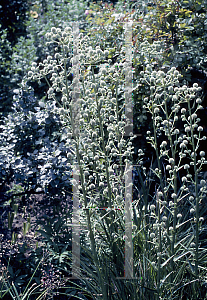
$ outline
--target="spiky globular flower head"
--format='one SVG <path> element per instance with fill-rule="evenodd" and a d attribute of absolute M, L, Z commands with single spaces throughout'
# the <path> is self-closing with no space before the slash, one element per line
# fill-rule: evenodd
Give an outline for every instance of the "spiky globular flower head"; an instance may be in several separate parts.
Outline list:
<path fill-rule="evenodd" d="M 170 164 L 173 164 L 174 163 L 174 159 L 172 158 L 170 158 L 169 161 Z"/>
<path fill-rule="evenodd" d="M 199 132 L 203 131 L 203 127 L 201 126 L 200 125 L 197 129 Z"/>
<path fill-rule="evenodd" d="M 200 151 L 200 155 L 201 157 L 205 156 L 205 151 Z"/>
<path fill-rule="evenodd" d="M 155 210 L 155 205 L 153 204 L 149 206 L 151 207 L 150 208 L 151 210 Z"/>

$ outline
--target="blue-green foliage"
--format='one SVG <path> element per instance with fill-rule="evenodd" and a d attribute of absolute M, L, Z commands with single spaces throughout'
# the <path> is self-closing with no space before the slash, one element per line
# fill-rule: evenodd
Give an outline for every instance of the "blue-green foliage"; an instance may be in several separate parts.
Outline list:
<path fill-rule="evenodd" d="M 1 137 L 1 184 L 14 182 L 23 185 L 25 191 L 43 191 L 47 192 L 49 190 L 54 193 L 61 193 L 61 190 L 69 186 L 69 179 L 71 175 L 70 168 L 66 163 L 68 149 L 65 145 L 64 132 L 60 119 L 57 114 L 54 114 L 54 103 L 44 104 L 44 101 L 39 104 L 31 89 L 26 90 L 26 87 L 22 93 L 20 89 L 15 91 L 13 111 L 3 123 L 0 128 L 2 132 Z"/>

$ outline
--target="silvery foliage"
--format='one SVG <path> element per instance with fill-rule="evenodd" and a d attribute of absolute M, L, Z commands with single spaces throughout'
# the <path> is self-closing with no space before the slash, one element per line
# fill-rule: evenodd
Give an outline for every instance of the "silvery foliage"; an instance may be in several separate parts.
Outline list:
<path fill-rule="evenodd" d="M 67 159 L 66 154 L 68 150 L 65 145 L 64 140 L 65 140 L 64 131 L 58 114 L 54 114 L 54 108 L 55 104 L 51 102 L 46 104 L 42 101 L 39 102 L 34 96 L 32 89 L 27 86 L 23 83 L 22 88 L 16 89 L 13 101 L 13 111 L 8 117 L 3 120 L 3 124 L 0 126 L 1 130 L 1 145 L 0 149 L 1 171 L 2 184 L 6 181 L 9 183 L 13 181 L 17 184 L 22 184 L 24 190 L 44 191 L 47 192 L 49 187 L 59 193 L 70 184 L 69 179 L 71 176 L 71 169 L 66 163 Z"/>
<path fill-rule="evenodd" d="M 6 94 L 5 93 L 9 86 L 8 84 L 9 78 L 8 72 L 10 67 L 10 62 L 9 55 L 11 54 L 12 50 L 11 44 L 10 43 L 7 38 L 7 31 L 6 29 L 2 30 L 1 25 L 0 23 L 0 36 L 1 34 L 0 41 L 0 97 L 1 103 L 0 101 L 1 116 L 3 111 L 4 111 L 9 108 L 5 107 L 10 103 L 10 98 L 6 99 L 5 99 Z"/>
<path fill-rule="evenodd" d="M 131 157 L 133 150 L 132 142 L 133 136 L 128 139 L 124 138 L 124 106 L 123 101 L 124 97 L 124 63 L 118 62 L 114 65 L 106 60 L 109 52 L 109 49 L 102 51 L 100 47 L 92 48 L 89 37 L 80 33 L 80 46 L 78 56 L 80 63 L 80 77 L 79 90 L 75 86 L 74 91 L 79 93 L 79 97 L 78 102 L 73 102 L 73 85 L 78 83 L 77 78 L 73 79 L 73 82 L 69 81 L 69 76 L 74 69 L 70 66 L 75 61 L 72 54 L 73 38 L 72 30 L 69 26 L 63 30 L 53 27 L 49 33 L 47 33 L 48 43 L 56 43 L 56 52 L 53 56 L 49 55 L 43 62 L 38 65 L 35 62 L 29 73 L 29 80 L 39 80 L 44 77 L 48 82 L 49 86 L 47 103 L 56 102 L 55 112 L 59 114 L 66 130 L 67 141 L 65 145 L 72 150 L 67 154 L 68 160 L 73 160 L 74 165 L 80 164 L 79 174 L 80 176 L 80 198 L 84 208 L 88 207 L 98 210 L 99 207 L 107 207 L 114 208 L 123 204 L 124 194 L 124 172 L 125 164 Z M 78 113 L 74 119 L 73 115 L 73 110 L 76 106 Z M 74 135 L 74 123 L 76 123 L 77 129 L 76 135 Z M 57 100 L 57 93 L 61 93 L 61 99 Z M 71 179 L 71 184 L 76 184 L 75 180 Z M 98 67 L 98 73 L 93 71 Z M 50 76 L 50 80 L 46 79 Z"/>
<path fill-rule="evenodd" d="M 6 70 L 9 66 L 8 56 L 9 52 L 13 49 L 12 48 L 8 40 L 7 39 L 7 33 L 6 29 L 2 30 L 1 27 L 2 27 L 0 23 L 0 30 L 1 34 L 0 45 L 1 45 L 0 50 L 0 64 L 1 62 L 0 68 L 5 68 Z M 3 71 L 2 72 L 3 74 Z"/>
<path fill-rule="evenodd" d="M 19 81 L 21 82 L 22 77 L 28 72 L 31 67 L 31 63 L 39 58 L 36 55 L 37 49 L 35 46 L 35 40 L 33 35 L 29 34 L 28 33 L 27 38 L 22 36 L 19 38 L 17 43 L 16 44 L 13 48 L 13 52 L 11 58 L 11 66 L 9 71 L 12 77 L 12 81 Z"/>

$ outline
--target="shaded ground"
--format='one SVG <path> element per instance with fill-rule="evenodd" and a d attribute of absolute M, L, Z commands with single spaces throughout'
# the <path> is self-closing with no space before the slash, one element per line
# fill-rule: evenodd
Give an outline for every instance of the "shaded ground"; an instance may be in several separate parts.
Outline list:
<path fill-rule="evenodd" d="M 12 237 L 12 233 L 17 234 L 17 242 L 20 243 L 27 241 L 32 245 L 36 245 L 36 242 L 40 240 L 38 234 L 36 237 L 34 232 L 37 228 L 37 221 L 43 220 L 45 216 L 51 217 L 59 213 L 65 208 L 70 206 L 71 208 L 72 202 L 70 196 L 64 197 L 59 196 L 53 197 L 41 194 L 39 195 L 32 195 L 28 197 L 22 202 L 22 197 L 18 197 L 15 199 L 13 204 L 8 201 L 6 196 L 0 195 L 0 232 L 1 242 L 6 244 L 6 248 L 10 246 L 7 244 L 11 241 Z M 12 209 L 14 203 L 18 205 L 18 210 L 13 220 L 11 229 L 8 228 L 8 215 L 10 211 L 10 215 L 14 209 Z M 27 234 L 23 237 L 23 224 L 28 222 L 28 218 L 30 218 L 30 223 L 31 227 Z"/>
<path fill-rule="evenodd" d="M 45 245 L 42 235 L 37 232 L 40 227 L 40 223 L 42 228 L 48 224 L 48 220 L 54 221 L 64 219 L 66 214 L 71 214 L 72 201 L 70 196 L 65 197 L 44 195 L 30 195 L 23 201 L 21 196 L 16 198 L 13 203 L 9 203 L 8 198 L 1 192 L 0 199 L 0 274 L 4 268 L 6 273 L 8 262 L 11 267 L 7 273 L 7 277 L 14 277 L 14 281 L 19 282 L 20 280 L 20 286 L 24 287 L 26 280 L 21 282 L 20 275 L 26 275 L 29 279 L 33 273 L 32 267 L 38 265 L 34 258 L 38 257 L 38 252 L 41 257 L 42 246 Z M 8 215 L 14 213 L 14 204 L 18 205 L 18 210 L 14 217 L 11 229 L 9 228 L 8 221 Z M 40 283 L 41 276 L 41 272 L 36 273 L 36 279 L 37 284 Z M 58 240 L 60 247 L 62 246 L 60 237 L 62 232 L 57 232 Z M 8 293 L 3 299 L 11 299 Z M 50 234 L 53 240 L 54 231 Z M 53 242 L 56 243 L 55 237 Z M 31 275 L 29 273 L 31 267 Z M 13 243 L 12 240 L 12 235 L 13 237 Z M 24 228 L 26 232 L 24 233 Z"/>

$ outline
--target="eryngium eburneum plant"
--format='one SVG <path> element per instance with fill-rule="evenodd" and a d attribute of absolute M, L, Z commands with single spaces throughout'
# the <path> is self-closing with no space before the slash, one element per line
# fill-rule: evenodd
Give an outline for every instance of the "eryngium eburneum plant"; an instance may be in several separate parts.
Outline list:
<path fill-rule="evenodd" d="M 201 236 L 204 231 L 204 218 L 206 194 L 206 181 L 199 176 L 203 164 L 206 164 L 205 152 L 199 148 L 200 141 L 207 138 L 202 134 L 203 127 L 199 125 L 200 120 L 198 116 L 202 101 L 199 96 L 201 89 L 195 82 L 191 88 L 181 84 L 181 76 L 174 66 L 168 72 L 154 71 L 149 64 L 141 74 L 143 83 L 149 87 L 149 96 L 144 99 L 145 109 L 152 115 L 153 131 L 148 131 L 148 141 L 155 150 L 157 167 L 152 169 L 156 181 L 154 198 L 150 204 L 145 198 L 145 206 L 138 206 L 138 212 L 143 221 L 140 225 L 146 240 L 143 271 L 139 270 L 140 274 L 148 285 L 157 289 L 159 299 L 181 299 L 190 286 L 191 299 L 202 298 L 201 287 L 207 262 L 207 253 L 202 245 L 204 241 Z M 139 199 L 146 197 L 143 190 Z M 140 156 L 144 155 L 141 150 Z"/>
<path fill-rule="evenodd" d="M 70 150 L 68 154 L 68 163 L 73 163 L 78 169 L 79 183 L 73 177 L 72 182 L 74 186 L 79 184 L 79 194 L 81 206 L 80 212 L 81 224 L 86 232 L 92 254 L 91 262 L 95 267 L 97 276 L 94 277 L 93 268 L 87 271 L 91 277 L 94 293 L 103 300 L 112 297 L 112 293 L 115 289 L 116 299 L 128 299 L 125 284 L 129 290 L 130 284 L 119 282 L 115 285 L 116 277 L 123 276 L 124 266 L 124 202 L 125 184 L 124 180 L 125 166 L 131 159 L 133 149 L 132 142 L 133 136 L 124 138 L 124 77 L 124 64 L 119 61 L 114 66 L 108 56 L 109 50 L 102 51 L 99 45 L 94 50 L 90 45 L 89 36 L 77 35 L 68 27 L 63 30 L 54 28 L 47 35 L 48 43 L 56 44 L 55 54 L 50 56 L 38 65 L 34 63 L 29 74 L 29 79 L 38 80 L 45 78 L 49 86 L 47 101 L 56 101 L 56 112 L 61 116 L 64 126 L 67 130 L 67 143 Z M 74 76 L 72 82 L 68 79 L 71 73 L 77 74 L 77 59 L 81 62 L 78 66 L 78 75 Z M 77 42 L 76 38 L 79 39 L 78 46 L 78 55 L 73 55 Z M 78 94 L 78 98 L 74 101 L 74 95 Z"/>

